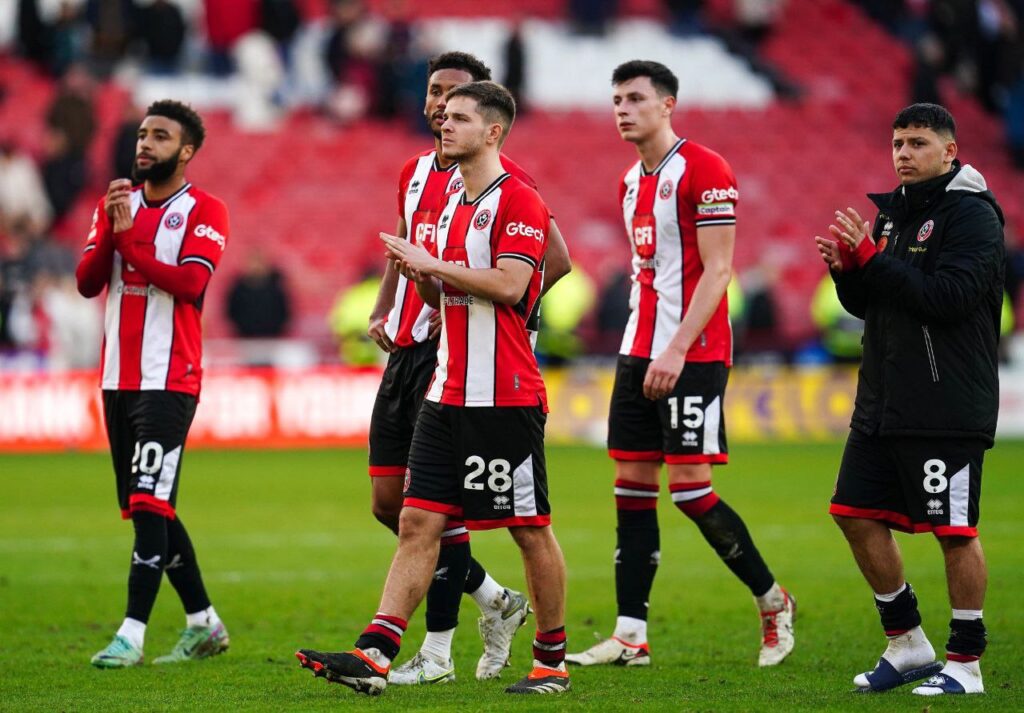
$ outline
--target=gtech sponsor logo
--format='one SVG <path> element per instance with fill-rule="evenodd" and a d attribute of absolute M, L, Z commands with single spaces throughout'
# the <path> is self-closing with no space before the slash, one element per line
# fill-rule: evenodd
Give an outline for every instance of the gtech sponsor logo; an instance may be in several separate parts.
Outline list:
<path fill-rule="evenodd" d="M 737 189 L 731 186 L 726 189 L 716 188 L 708 189 L 701 194 L 701 203 L 706 204 L 723 201 L 736 201 L 739 197 Z"/>
<path fill-rule="evenodd" d="M 194 229 L 194 236 L 207 238 L 218 244 L 223 252 L 225 248 L 226 240 L 224 236 L 211 226 L 204 224 L 200 224 Z"/>
<path fill-rule="evenodd" d="M 508 223 L 505 231 L 508 236 L 521 235 L 525 237 L 532 237 L 539 242 L 543 242 L 545 235 L 543 230 L 527 225 L 524 222 Z"/>

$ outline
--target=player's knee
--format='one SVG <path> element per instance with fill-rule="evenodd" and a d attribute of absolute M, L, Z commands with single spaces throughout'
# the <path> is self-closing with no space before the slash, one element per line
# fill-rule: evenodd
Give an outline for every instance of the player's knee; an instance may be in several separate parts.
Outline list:
<path fill-rule="evenodd" d="M 398 532 L 400 543 L 405 542 L 438 539 L 448 518 L 444 515 L 423 510 L 414 508 L 402 508 L 399 518 Z"/>
<path fill-rule="evenodd" d="M 509 528 L 510 533 L 518 546 L 523 550 L 533 550 L 546 545 L 551 536 L 550 527 L 527 527 L 515 527 Z"/>
<path fill-rule="evenodd" d="M 399 530 L 400 517 L 402 510 L 402 505 L 401 501 L 394 502 L 382 499 L 374 499 L 372 506 L 372 512 L 375 518 L 382 524 L 390 529 L 397 534 Z"/>

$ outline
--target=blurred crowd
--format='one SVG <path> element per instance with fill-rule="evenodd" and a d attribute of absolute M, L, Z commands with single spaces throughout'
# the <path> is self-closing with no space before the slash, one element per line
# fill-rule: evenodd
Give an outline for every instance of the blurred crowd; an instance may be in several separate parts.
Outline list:
<path fill-rule="evenodd" d="M 103 329 L 97 305 L 77 298 L 72 274 L 79 255 L 50 236 L 87 187 L 93 191 L 110 177 L 131 174 L 140 109 L 127 107 L 103 176 L 89 176 L 89 154 L 96 134 L 96 83 L 121 73 L 144 74 L 156 80 L 181 75 L 234 82 L 235 117 L 239 127 L 272 128 L 277 118 L 292 108 L 314 106 L 341 125 L 367 116 L 405 120 L 421 132 L 422 80 L 432 48 L 412 26 L 410 1 L 324 0 L 319 4 L 295 0 L 0 0 L 0 52 L 13 51 L 53 78 L 57 90 L 46 113 L 44 146 L 31 154 L 0 131 L 0 369 L 13 362 L 71 368 L 95 364 Z M 1018 165 L 1024 168 L 1024 0 L 857 0 L 875 19 L 915 48 L 914 101 L 939 101 L 939 78 L 950 75 L 990 111 L 1005 115 L 1008 137 Z M 809 307 L 821 337 L 808 345 L 781 342 L 773 289 L 780 275 L 768 260 L 734 278 L 729 295 L 740 361 L 840 361 L 859 358 L 859 324 L 821 296 Z M 580 269 L 561 283 L 547 305 L 539 349 L 547 361 L 560 364 L 586 354 L 615 354 L 628 313 L 629 276 L 620 272 L 596 284 Z M 759 58 L 759 47 L 780 21 L 787 0 L 732 0 L 728 4 L 697 0 L 662 0 L 669 31 L 679 36 L 712 33 L 772 82 L 781 99 L 798 97 L 801 91 Z M 231 281 L 223 309 L 237 337 L 256 340 L 287 337 L 294 316 L 285 276 L 264 254 L 252 253 Z M 343 290 L 329 321 L 346 361 L 373 361 L 381 356 L 365 344 L 365 310 L 357 306 L 376 296 L 377 274 Z M 620 10 L 620 0 L 564 0 L 567 20 L 573 33 L 601 37 Z M 503 50 L 504 83 L 521 99 L 527 60 L 521 27 L 514 22 Z M 1016 254 L 1007 293 L 1017 297 L 1024 259 Z"/>
<path fill-rule="evenodd" d="M 988 111 L 1003 116 L 1007 139 L 1016 167 L 1024 169 L 1024 0 L 858 0 L 868 13 L 911 46 L 915 56 L 915 71 L 912 90 L 912 100 L 941 103 L 939 80 L 943 77 L 952 77 L 961 91 L 973 94 Z"/>

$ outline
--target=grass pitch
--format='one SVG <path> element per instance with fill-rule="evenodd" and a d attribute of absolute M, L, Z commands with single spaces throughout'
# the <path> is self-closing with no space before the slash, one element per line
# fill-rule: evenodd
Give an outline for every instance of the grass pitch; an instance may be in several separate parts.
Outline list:
<path fill-rule="evenodd" d="M 1018 525 L 1024 505 L 1024 481 L 1019 476 L 1024 443 L 1005 442 L 987 454 L 981 529 L 990 567 L 990 587 L 985 609 L 991 642 L 983 663 L 988 694 L 961 699 L 921 700 L 905 688 L 873 696 L 851 694 L 853 674 L 872 666 L 885 645 L 870 595 L 826 510 L 842 445 L 736 446 L 730 466 L 716 470 L 716 489 L 745 519 L 776 577 L 798 597 L 797 647 L 790 659 L 774 670 L 757 669 L 758 621 L 749 593 L 728 573 L 693 527 L 662 495 L 662 564 L 652 593 L 650 638 L 654 664 L 648 669 L 574 669 L 573 691 L 554 700 L 510 698 L 501 689 L 528 670 L 533 619 L 515 639 L 513 665 L 499 682 L 477 683 L 472 676 L 481 646 L 475 629 L 476 605 L 466 597 L 454 647 L 458 680 L 449 686 L 392 689 L 371 700 L 302 672 L 292 654 L 300 646 L 347 649 L 375 610 L 395 539 L 371 518 L 363 451 L 243 452 L 190 452 L 185 459 L 179 511 L 192 534 L 212 599 L 231 632 L 232 648 L 225 656 L 194 664 L 106 672 L 91 668 L 88 658 L 108 642 L 123 614 L 132 528 L 119 519 L 107 455 L 0 456 L 0 710 L 333 710 L 340 706 L 425 710 L 770 710 L 915 711 L 1024 709 L 1024 622 L 1018 598 L 1024 587 L 1024 554 Z M 551 448 L 548 453 L 555 527 L 569 566 L 568 631 L 571 651 L 581 649 L 614 627 L 612 464 L 600 449 Z M 949 617 L 939 550 L 931 536 L 900 537 L 931 641 L 941 650 Z M 473 534 L 473 552 L 501 583 L 521 589 L 525 586 L 516 549 L 505 532 Z M 176 596 L 166 580 L 148 629 L 147 661 L 170 650 L 184 621 Z M 412 654 L 423 636 L 422 609 L 413 619 L 400 660 Z"/>

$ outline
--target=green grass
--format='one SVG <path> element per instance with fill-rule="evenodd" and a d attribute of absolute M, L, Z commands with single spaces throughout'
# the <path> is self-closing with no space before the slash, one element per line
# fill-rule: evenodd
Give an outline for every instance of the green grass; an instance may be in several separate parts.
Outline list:
<path fill-rule="evenodd" d="M 292 654 L 297 647 L 347 648 L 373 613 L 395 542 L 368 512 L 369 490 L 362 451 L 246 452 L 192 452 L 186 457 L 179 511 L 192 533 L 211 596 L 232 634 L 231 652 L 207 662 L 164 668 L 146 666 L 127 671 L 95 671 L 88 657 L 106 644 L 122 617 L 132 529 L 119 519 L 106 455 L 0 456 L 0 710 L 336 709 L 338 705 L 439 710 L 810 710 L 921 711 L 926 705 L 906 688 L 874 697 L 851 694 L 851 676 L 874 663 L 884 644 L 870 595 L 826 510 L 842 445 L 739 446 L 729 467 L 717 471 L 716 488 L 744 517 L 775 574 L 800 600 L 796 651 L 780 668 L 761 671 L 755 666 L 759 625 L 751 599 L 700 538 L 695 528 L 662 498 L 662 560 L 651 602 L 652 668 L 574 671 L 573 692 L 558 699 L 509 699 L 501 687 L 527 670 L 532 626 L 520 631 L 511 668 L 501 682 L 477 683 L 472 676 L 481 647 L 475 630 L 476 606 L 466 598 L 454 653 L 460 679 L 452 686 L 390 690 L 380 699 L 360 698 L 344 687 L 328 685 L 300 670 Z M 1024 507 L 1023 443 L 1003 443 L 987 456 L 982 531 L 991 571 L 985 619 L 992 638 L 984 661 L 987 696 L 931 701 L 930 711 L 1024 709 L 1024 623 L 1018 598 L 1024 587 L 1024 557 L 1018 524 Z M 556 527 L 569 567 L 568 629 L 571 649 L 581 649 L 614 626 L 612 555 L 614 537 L 611 464 L 601 450 L 553 448 L 548 451 Z M 901 537 L 909 578 L 919 592 L 926 629 L 938 649 L 944 644 L 949 615 L 938 548 L 931 536 Z M 474 534 L 473 552 L 501 583 L 524 587 L 518 554 L 505 532 Z M 150 624 L 146 647 L 149 660 L 170 649 L 184 620 L 172 588 L 165 582 Z M 415 615 L 401 660 L 413 652 L 423 635 L 422 614 Z"/>

